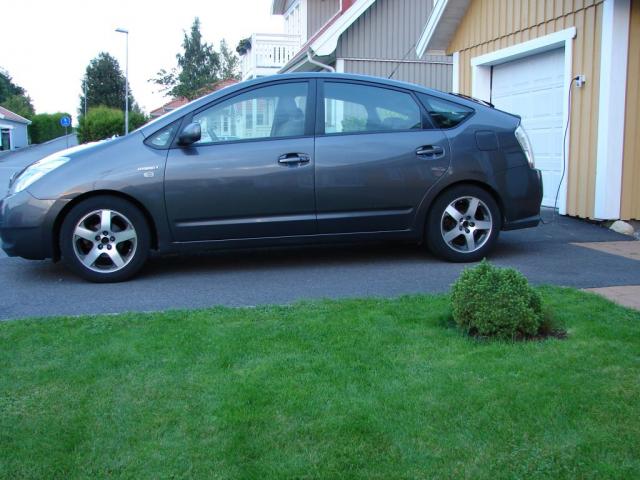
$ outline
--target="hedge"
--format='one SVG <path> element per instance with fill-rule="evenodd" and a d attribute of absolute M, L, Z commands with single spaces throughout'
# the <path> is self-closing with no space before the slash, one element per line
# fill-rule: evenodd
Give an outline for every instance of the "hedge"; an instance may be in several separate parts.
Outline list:
<path fill-rule="evenodd" d="M 85 119 L 84 115 L 79 118 L 78 137 L 80 143 L 84 143 L 109 138 L 115 135 L 119 136 L 124 134 L 124 111 L 103 106 L 93 108 L 89 109 Z M 145 116 L 141 113 L 133 111 L 129 113 L 129 131 L 133 130 L 144 124 L 147 120 Z"/>
<path fill-rule="evenodd" d="M 34 115 L 32 118 L 32 124 L 28 127 L 31 141 L 31 143 L 36 144 L 43 143 L 61 136 L 65 135 L 65 128 L 60 125 L 60 119 L 64 116 L 71 116 L 67 113 L 63 112 L 57 112 L 55 113 L 45 113 Z M 67 129 L 67 133 L 71 133 L 72 129 Z"/>

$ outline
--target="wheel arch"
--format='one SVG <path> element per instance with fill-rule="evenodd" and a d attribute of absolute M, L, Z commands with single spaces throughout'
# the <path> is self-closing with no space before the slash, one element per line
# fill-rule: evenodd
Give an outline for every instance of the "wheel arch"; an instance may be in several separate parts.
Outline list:
<path fill-rule="evenodd" d="M 429 200 L 429 204 L 421 218 L 422 225 L 420 230 L 422 239 L 425 240 L 427 221 L 437 199 L 451 189 L 464 185 L 471 185 L 482 189 L 492 196 L 493 199 L 496 203 L 500 212 L 501 220 L 501 225 L 504 225 L 505 219 L 505 214 L 504 205 L 501 197 L 498 193 L 496 189 L 486 182 L 472 179 L 466 179 L 462 180 L 458 180 L 443 186 L 436 192 L 434 192 Z"/>
<path fill-rule="evenodd" d="M 61 258 L 60 243 L 60 230 L 65 217 L 72 208 L 81 202 L 90 198 L 98 196 L 112 196 L 120 198 L 131 203 L 139 209 L 143 215 L 147 223 L 151 237 L 151 248 L 155 250 L 159 249 L 158 230 L 155 222 L 149 211 L 142 202 L 130 195 L 117 191 L 105 189 L 106 190 L 97 190 L 86 192 L 75 197 L 65 205 L 57 215 L 53 223 L 52 248 L 52 257 L 55 262 Z"/>

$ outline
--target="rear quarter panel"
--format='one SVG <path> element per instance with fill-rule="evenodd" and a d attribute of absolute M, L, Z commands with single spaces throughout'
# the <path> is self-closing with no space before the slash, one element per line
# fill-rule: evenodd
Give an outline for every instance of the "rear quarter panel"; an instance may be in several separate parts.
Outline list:
<path fill-rule="evenodd" d="M 441 192 L 451 185 L 463 182 L 472 182 L 486 185 L 494 192 L 502 209 L 506 221 L 536 215 L 539 211 L 539 191 L 531 180 L 533 171 L 529 166 L 527 160 L 513 133 L 519 124 L 519 118 L 501 111 L 468 102 L 459 102 L 471 107 L 476 111 L 472 116 L 454 128 L 443 130 L 449 140 L 451 149 L 451 162 L 449 170 L 431 191 L 427 194 L 420 207 L 421 214 L 417 219 L 424 221 L 431 203 Z M 450 97 L 446 100 L 456 101 Z"/>

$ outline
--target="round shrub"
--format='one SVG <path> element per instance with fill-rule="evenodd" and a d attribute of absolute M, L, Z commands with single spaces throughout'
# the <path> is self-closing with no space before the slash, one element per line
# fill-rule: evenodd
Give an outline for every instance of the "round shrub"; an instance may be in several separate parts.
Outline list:
<path fill-rule="evenodd" d="M 543 321 L 542 303 L 540 296 L 529 284 L 522 274 L 512 268 L 497 268 L 484 260 L 478 266 L 465 270 L 452 287 L 452 303 L 453 317 L 457 325 L 471 335 L 495 337 L 502 339 L 514 339 L 537 335 Z"/>

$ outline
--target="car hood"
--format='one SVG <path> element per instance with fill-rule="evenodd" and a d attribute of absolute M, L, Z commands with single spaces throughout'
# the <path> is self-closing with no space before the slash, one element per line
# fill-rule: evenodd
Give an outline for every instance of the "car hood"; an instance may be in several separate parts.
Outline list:
<path fill-rule="evenodd" d="M 125 140 L 125 137 L 116 137 L 114 138 L 78 145 L 61 150 L 45 156 L 27 165 L 23 168 L 12 175 L 9 181 L 9 185 L 11 186 L 16 178 L 20 176 L 27 169 L 37 163 L 48 158 L 61 157 L 68 157 L 72 162 L 83 159 L 98 151 Z"/>
<path fill-rule="evenodd" d="M 72 159 L 85 156 L 95 152 L 96 151 L 101 150 L 107 146 L 121 142 L 126 137 L 116 137 L 102 140 L 74 146 L 54 153 L 48 156 L 61 157 L 68 157 Z"/>

